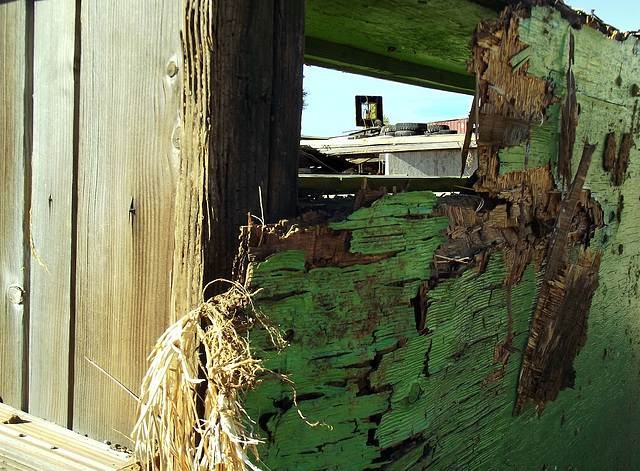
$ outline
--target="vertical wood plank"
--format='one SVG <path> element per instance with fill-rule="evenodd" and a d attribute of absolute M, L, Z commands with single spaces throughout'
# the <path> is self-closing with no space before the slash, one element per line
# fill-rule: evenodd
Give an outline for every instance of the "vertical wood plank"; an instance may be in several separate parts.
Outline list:
<path fill-rule="evenodd" d="M 25 340 L 26 304 L 21 299 L 27 276 L 25 265 L 26 238 L 25 233 L 25 185 L 27 169 L 24 144 L 25 89 L 26 33 L 26 8 L 24 2 L 0 3 L 0 28 L 2 35 L 0 42 L 0 62 L 4 68 L 0 85 L 0 174 L 3 180 L 0 189 L 0 286 L 2 290 L 0 304 L 0 395 L 2 402 L 21 409 L 26 408 L 25 385 L 26 359 L 24 354 Z"/>
<path fill-rule="evenodd" d="M 212 51 L 212 11 L 206 0 L 184 0 L 181 33 L 183 39 L 182 108 L 182 129 L 180 145 L 180 155 L 181 161 L 176 186 L 174 259 L 173 263 L 171 301 L 172 323 L 202 302 L 203 264 L 203 230 L 205 191 L 205 170 L 209 159 L 210 107 L 210 90 Z"/>
<path fill-rule="evenodd" d="M 34 3 L 34 67 L 32 176 L 30 229 L 32 249 L 30 280 L 29 405 L 30 413 L 63 426 L 68 425 L 71 295 L 72 234 L 74 81 L 75 0 L 53 0 Z"/>
<path fill-rule="evenodd" d="M 153 2 L 82 2 L 81 25 L 80 98 L 78 168 L 78 205 L 75 376 L 73 399 L 73 428 L 94 438 L 122 441 L 121 433 L 128 435 L 134 425 L 137 403 L 127 393 L 86 361 L 85 356 L 95 362 L 133 391 L 137 391 L 147 366 L 146 358 L 158 337 L 168 325 L 174 232 L 174 192 L 179 163 L 176 134 L 180 119 L 181 85 L 180 2 L 165 0 Z"/>

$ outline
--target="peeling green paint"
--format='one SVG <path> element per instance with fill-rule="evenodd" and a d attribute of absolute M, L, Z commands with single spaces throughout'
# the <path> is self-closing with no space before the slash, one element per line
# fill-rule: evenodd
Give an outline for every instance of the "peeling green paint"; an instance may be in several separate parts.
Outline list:
<path fill-rule="evenodd" d="M 265 380 L 247 399 L 247 409 L 266 441 L 260 455 L 271 469 L 339 470 L 390 469 L 620 469 L 640 469 L 640 245 L 638 215 L 640 211 L 639 150 L 632 145 L 625 182 L 614 187 L 611 174 L 600 165 L 606 135 L 614 131 L 618 150 L 623 133 L 631 132 L 636 142 L 640 137 L 639 99 L 631 94 L 634 81 L 640 81 L 640 46 L 636 37 L 617 42 L 588 27 L 571 31 L 575 38 L 575 72 L 579 114 L 573 158 L 574 172 L 585 140 L 598 144 L 585 184 L 604 210 L 606 224 L 590 243 L 603 249 L 599 280 L 590 311 L 587 343 L 575 359 L 576 380 L 574 388 L 562 391 L 539 418 L 529 403 L 518 417 L 513 417 L 521 360 L 542 274 L 529 265 L 511 294 L 515 339 L 502 379 L 491 375 L 502 366 L 492 364 L 495 345 L 507 334 L 507 273 L 501 253 L 493 253 L 484 271 L 468 270 L 458 279 L 441 280 L 424 295 L 427 306 L 424 334 L 418 332 L 413 301 L 431 276 L 430 265 L 448 222 L 443 217 L 431 217 L 435 199 L 428 191 L 389 196 L 333 225 L 335 231 L 351 231 L 351 251 L 390 256 L 374 263 L 344 267 L 308 268 L 303 250 L 278 253 L 253 266 L 251 289 L 263 289 L 255 297 L 265 314 L 286 332 L 291 344 L 282 354 L 266 349 L 269 344 L 260 332 L 250 332 L 252 342 L 270 369 L 289 375 L 298 392 L 300 409 L 311 422 L 323 421 L 334 428 L 307 426 L 291 404 L 292 388 L 276 380 Z M 520 40 L 528 44 L 529 74 L 548 78 L 556 84 L 555 95 L 563 100 L 568 57 L 568 24 L 552 8 L 534 8 L 531 17 L 521 21 Z M 559 103 L 547 108 L 547 121 L 533 125 L 528 167 L 556 163 L 559 129 Z M 524 144 L 500 152 L 500 173 L 524 169 Z"/>

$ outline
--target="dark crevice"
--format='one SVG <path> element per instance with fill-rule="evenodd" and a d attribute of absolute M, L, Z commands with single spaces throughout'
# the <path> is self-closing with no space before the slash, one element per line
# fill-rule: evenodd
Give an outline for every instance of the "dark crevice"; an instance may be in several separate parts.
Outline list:
<path fill-rule="evenodd" d="M 269 412 L 271 413 L 266 413 L 261 415 L 258 420 L 258 423 L 261 429 L 267 434 L 268 440 L 269 441 L 273 440 L 272 439 L 272 433 L 270 429 L 268 427 L 268 423 L 271 418 L 277 415 L 277 413 L 273 412 Z"/>
<path fill-rule="evenodd" d="M 380 453 L 380 456 L 372 460 L 372 463 L 379 463 L 394 462 L 406 456 L 410 452 L 419 447 L 424 446 L 424 451 L 423 456 L 428 456 L 430 453 L 432 448 L 428 442 L 424 438 L 425 431 L 423 431 L 413 435 L 406 439 L 390 447 L 382 449 Z"/>
<path fill-rule="evenodd" d="M 69 342 L 69 382 L 68 405 L 67 428 L 73 428 L 74 424 L 73 409 L 75 385 L 76 324 L 77 308 L 76 300 L 77 278 L 78 217 L 79 187 L 78 189 L 79 171 L 80 109 L 81 46 L 82 30 L 82 0 L 76 0 L 75 22 L 74 57 L 74 94 L 73 127 L 72 191 L 71 212 L 71 234 L 70 297 Z"/>
<path fill-rule="evenodd" d="M 301 290 L 295 290 L 291 291 L 282 293 L 277 293 L 270 297 L 269 300 L 272 301 L 279 301 L 293 296 L 307 294 L 308 292 L 309 291 Z M 293 270 L 281 269 L 281 271 L 285 271 L 296 272 L 299 270 Z"/>
<path fill-rule="evenodd" d="M 35 22 L 34 1 L 26 1 L 25 6 L 25 72 L 24 95 L 24 116 L 23 125 L 24 139 L 23 144 L 24 148 L 24 204 L 23 233 L 24 261 L 23 288 L 26 293 L 31 293 L 30 279 L 31 259 L 30 240 L 31 232 L 30 223 L 32 187 L 32 178 L 33 120 L 34 115 L 33 104 L 34 80 L 34 34 Z M 31 321 L 29 296 L 24 299 L 22 345 L 21 409 L 29 412 L 29 368 L 30 362 L 29 353 L 30 327 Z"/>
<path fill-rule="evenodd" d="M 315 361 L 327 359 L 340 357 L 348 354 L 346 353 L 348 352 L 341 352 L 339 353 L 326 355 L 315 357 L 312 359 L 310 360 Z"/>
<path fill-rule="evenodd" d="M 377 428 L 372 428 L 368 430 L 368 436 L 367 440 L 366 445 L 369 446 L 379 447 L 379 440 L 375 438 L 375 434 L 377 430 Z"/>
<path fill-rule="evenodd" d="M 619 196 L 618 206 L 616 214 L 616 218 L 618 223 L 620 224 L 621 220 L 621 216 L 624 206 L 624 196 L 621 192 Z"/>
<path fill-rule="evenodd" d="M 273 405 L 284 413 L 288 411 L 293 405 L 293 399 L 290 397 L 286 396 L 281 399 L 273 401 Z"/>
<path fill-rule="evenodd" d="M 401 348 L 405 346 L 406 342 L 406 339 L 401 339 L 393 346 L 387 349 L 377 351 L 374 357 L 371 361 L 365 362 L 371 370 L 368 373 L 357 381 L 358 391 L 356 397 L 381 393 L 381 392 L 390 391 L 393 389 L 392 385 L 386 385 L 375 388 L 371 385 L 370 378 L 371 371 L 376 371 L 378 368 L 384 355 Z"/>
<path fill-rule="evenodd" d="M 325 394 L 320 392 L 313 392 L 309 393 L 306 393 L 297 395 L 297 402 L 302 402 L 304 401 L 318 399 L 325 396 Z"/>
<path fill-rule="evenodd" d="M 426 305 L 423 309 L 421 302 L 420 289 L 418 293 L 414 298 L 411 298 L 410 303 L 414 310 L 414 316 L 416 325 L 416 329 L 418 333 L 422 333 L 424 329 L 426 320 L 426 313 L 427 309 Z"/>
<path fill-rule="evenodd" d="M 295 333 L 293 329 L 289 329 L 287 330 L 286 330 L 283 336 L 283 340 L 286 342 L 290 342 L 293 341 L 294 336 L 294 332 Z"/>
<path fill-rule="evenodd" d="M 291 409 L 294 405 L 294 401 L 292 397 L 285 396 L 280 399 L 273 401 L 273 405 L 284 413 Z M 318 399 L 325 396 L 325 394 L 320 392 L 313 392 L 307 393 L 300 394 L 296 396 L 296 401 L 299 403 L 305 401 L 311 400 Z"/>
<path fill-rule="evenodd" d="M 430 376 L 429 369 L 430 351 L 431 353 L 432 345 L 433 341 L 431 340 L 429 344 L 429 346 L 426 352 L 425 353 L 425 357 L 423 369 L 422 374 L 428 377 Z"/>
<path fill-rule="evenodd" d="M 341 369 L 362 368 L 370 368 L 372 363 L 372 361 L 371 360 L 367 360 L 362 362 L 343 366 L 339 366 L 335 368 Z"/>

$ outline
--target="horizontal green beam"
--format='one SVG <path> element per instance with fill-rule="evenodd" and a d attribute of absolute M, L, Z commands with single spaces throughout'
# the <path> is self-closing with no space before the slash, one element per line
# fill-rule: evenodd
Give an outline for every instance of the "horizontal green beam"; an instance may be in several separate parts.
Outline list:
<path fill-rule="evenodd" d="M 449 71 L 423 64 L 393 58 L 360 49 L 307 36 L 305 40 L 305 64 L 317 66 L 404 83 L 425 87 L 460 93 L 473 94 L 475 89 L 475 79 L 472 75 Z"/>
<path fill-rule="evenodd" d="M 393 187 L 404 188 L 408 191 L 428 190 L 439 192 L 456 191 L 463 187 L 468 178 L 450 177 L 418 177 L 375 175 L 334 175 L 307 174 L 299 175 L 298 182 L 299 192 L 322 192 L 326 194 L 345 194 L 356 193 L 363 185 L 366 179 L 367 188 L 375 190 L 384 187 L 391 191 Z"/>

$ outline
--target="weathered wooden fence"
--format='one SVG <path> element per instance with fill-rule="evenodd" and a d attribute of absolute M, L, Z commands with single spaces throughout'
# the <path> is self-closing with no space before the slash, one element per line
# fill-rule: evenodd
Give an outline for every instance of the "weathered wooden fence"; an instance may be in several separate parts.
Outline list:
<path fill-rule="evenodd" d="M 272 218 L 284 217 L 296 208 L 296 182 L 302 90 L 305 1 L 276 0 L 257 4 L 249 0 L 208 0 L 158 1 L 0 0 L 1 52 L 4 74 L 0 89 L 0 141 L 2 155 L 0 283 L 4 291 L 0 321 L 0 396 L 5 403 L 96 438 L 113 440 L 132 431 L 137 400 L 90 362 L 94 362 L 132 391 L 138 390 L 150 350 L 175 314 L 195 306 L 202 296 L 203 278 L 230 277 L 230 263 L 235 253 L 238 227 L 246 221 L 247 211 L 260 213 L 259 191 Z M 228 274 L 215 269 L 228 266 Z"/>
<path fill-rule="evenodd" d="M 86 360 L 93 360 L 134 392 L 139 387 L 148 352 L 169 321 L 174 239 L 174 199 L 180 162 L 180 126 L 182 101 L 180 28 L 182 20 L 182 3 L 164 0 L 151 2 L 79 2 L 72 0 L 0 2 L 0 61 L 5 65 L 0 92 L 1 212 L 0 281 L 3 291 L 0 324 L 0 393 L 3 402 L 97 438 L 118 437 L 114 430 L 128 435 L 135 419 L 135 400 Z"/>

